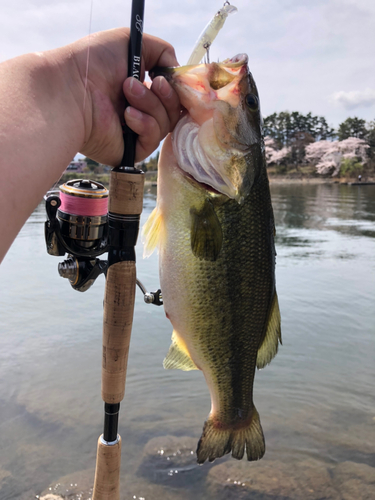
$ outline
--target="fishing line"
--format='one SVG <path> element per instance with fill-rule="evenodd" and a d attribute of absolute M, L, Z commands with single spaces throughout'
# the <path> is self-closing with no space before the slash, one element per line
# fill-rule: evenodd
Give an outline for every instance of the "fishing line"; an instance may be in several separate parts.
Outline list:
<path fill-rule="evenodd" d="M 102 184 L 92 181 L 79 179 L 70 181 L 60 186 L 60 198 L 61 204 L 58 211 L 77 216 L 89 217 L 102 216 L 107 215 L 108 209 L 108 191 Z"/>
<path fill-rule="evenodd" d="M 88 78 L 89 60 L 90 55 L 91 35 L 92 22 L 93 4 L 93 0 L 91 0 L 90 9 L 89 24 L 88 45 L 87 51 L 86 70 L 85 81 L 84 90 L 83 109 L 83 113 L 85 110 L 86 101 L 87 87 Z"/>
<path fill-rule="evenodd" d="M 60 210 L 66 213 L 81 216 L 102 216 L 107 214 L 108 208 L 108 198 L 96 199 L 85 198 L 81 198 L 74 196 L 69 195 L 62 192 L 61 191 L 60 196 L 61 203 Z"/>

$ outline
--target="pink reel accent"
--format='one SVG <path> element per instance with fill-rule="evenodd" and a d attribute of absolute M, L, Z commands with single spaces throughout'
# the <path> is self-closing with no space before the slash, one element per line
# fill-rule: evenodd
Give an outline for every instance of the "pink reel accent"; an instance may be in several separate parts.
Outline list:
<path fill-rule="evenodd" d="M 108 197 L 98 198 L 88 198 L 76 196 L 72 196 L 62 192 L 60 194 L 61 205 L 59 208 L 60 211 L 70 214 L 80 216 L 102 216 L 107 214 L 108 210 Z"/>

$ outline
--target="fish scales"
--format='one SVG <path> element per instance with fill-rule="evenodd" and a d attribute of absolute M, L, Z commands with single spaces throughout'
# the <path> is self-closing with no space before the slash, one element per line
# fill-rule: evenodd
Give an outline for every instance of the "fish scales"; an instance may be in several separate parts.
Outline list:
<path fill-rule="evenodd" d="M 193 168 L 187 162 L 186 157 L 192 154 L 187 145 L 195 141 L 195 137 L 186 137 L 182 134 L 195 134 L 196 121 L 186 117 L 182 118 L 173 135 L 166 138 L 160 155 L 157 206 L 143 230 L 148 240 L 145 248 L 159 245 L 160 275 L 165 311 L 173 326 L 172 345 L 164 363 L 165 368 L 202 369 L 210 391 L 212 406 L 197 448 L 198 462 L 211 461 L 231 451 L 233 457 L 241 459 L 246 451 L 248 460 L 256 460 L 263 456 L 265 448 L 263 434 L 258 414 L 253 402 L 253 385 L 256 366 L 262 367 L 269 362 L 276 353 L 281 336 L 275 281 L 274 222 L 260 131 L 260 115 L 249 114 L 244 102 L 246 95 L 257 95 L 255 84 L 245 68 L 244 55 L 230 60 L 229 67 L 233 62 L 237 73 L 233 79 L 232 66 L 222 86 L 218 84 L 218 65 L 214 65 L 215 89 L 230 86 L 233 95 L 228 95 L 229 107 L 213 93 L 213 106 L 205 93 L 205 118 L 200 125 L 199 131 L 207 130 L 211 120 L 213 126 L 205 136 L 203 144 L 213 143 L 210 147 L 217 152 L 216 135 L 239 147 L 234 151 L 232 146 L 223 166 L 216 166 L 213 174 L 201 150 L 197 155 L 201 163 Z M 190 91 L 177 85 L 172 75 L 169 79 L 176 89 L 185 107 L 196 117 L 203 99 L 197 102 L 194 95 L 191 103 L 183 92 Z M 255 129 L 248 130 L 249 144 L 243 145 L 244 132 L 239 125 L 246 117 Z M 198 65 L 199 79 L 206 66 L 209 80 L 211 65 Z M 209 172 L 211 184 L 202 183 L 201 179 L 206 179 L 204 169 Z M 194 151 L 203 147 L 196 142 Z M 179 81 L 184 81 L 184 74 L 180 74 Z M 218 116 L 216 104 L 221 110 Z M 196 169 L 198 179 L 193 177 Z M 220 148 L 225 150 L 221 141 Z"/>

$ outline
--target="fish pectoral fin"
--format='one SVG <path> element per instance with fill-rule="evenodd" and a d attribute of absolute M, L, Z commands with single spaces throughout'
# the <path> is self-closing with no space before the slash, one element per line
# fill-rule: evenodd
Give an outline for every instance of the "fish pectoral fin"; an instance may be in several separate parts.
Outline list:
<path fill-rule="evenodd" d="M 192 208 L 190 212 L 191 216 L 191 246 L 193 254 L 198 258 L 202 260 L 215 261 L 219 254 L 222 247 L 223 236 L 220 223 L 213 206 L 209 200 L 206 200 L 203 206 L 200 210 Z"/>
<path fill-rule="evenodd" d="M 175 331 L 173 331 L 172 338 L 172 343 L 167 354 L 166 358 L 164 359 L 163 366 L 166 369 L 179 369 L 184 371 L 199 370 L 195 364 L 191 358 L 186 346 L 183 342 L 178 336 Z"/>
<path fill-rule="evenodd" d="M 266 333 L 263 341 L 258 350 L 257 359 L 257 368 L 259 369 L 263 368 L 270 363 L 277 353 L 279 341 L 281 345 L 281 320 L 279 307 L 277 293 L 275 292 L 269 316 Z"/>
<path fill-rule="evenodd" d="M 144 248 L 143 257 L 145 258 L 149 257 L 160 243 L 162 235 L 163 222 L 163 218 L 160 210 L 156 206 L 144 225 L 142 230 L 142 234 L 144 241 Z"/>

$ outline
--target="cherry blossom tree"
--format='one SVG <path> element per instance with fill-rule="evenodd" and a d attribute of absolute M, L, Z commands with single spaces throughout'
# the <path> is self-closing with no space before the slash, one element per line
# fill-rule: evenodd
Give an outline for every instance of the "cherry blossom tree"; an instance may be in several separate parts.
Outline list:
<path fill-rule="evenodd" d="M 368 161 L 367 152 L 369 145 L 362 139 L 354 137 L 350 137 L 342 141 L 320 141 L 310 144 L 305 148 L 306 154 L 306 160 L 316 164 L 317 172 L 320 174 L 336 176 L 338 175 L 344 159 L 351 159 L 363 165 Z"/>
<path fill-rule="evenodd" d="M 279 164 L 286 161 L 290 158 L 291 151 L 291 147 L 284 147 L 281 149 L 277 149 L 277 144 L 275 140 L 270 136 L 266 136 L 264 139 L 266 161 L 267 165 L 274 164 Z"/>

